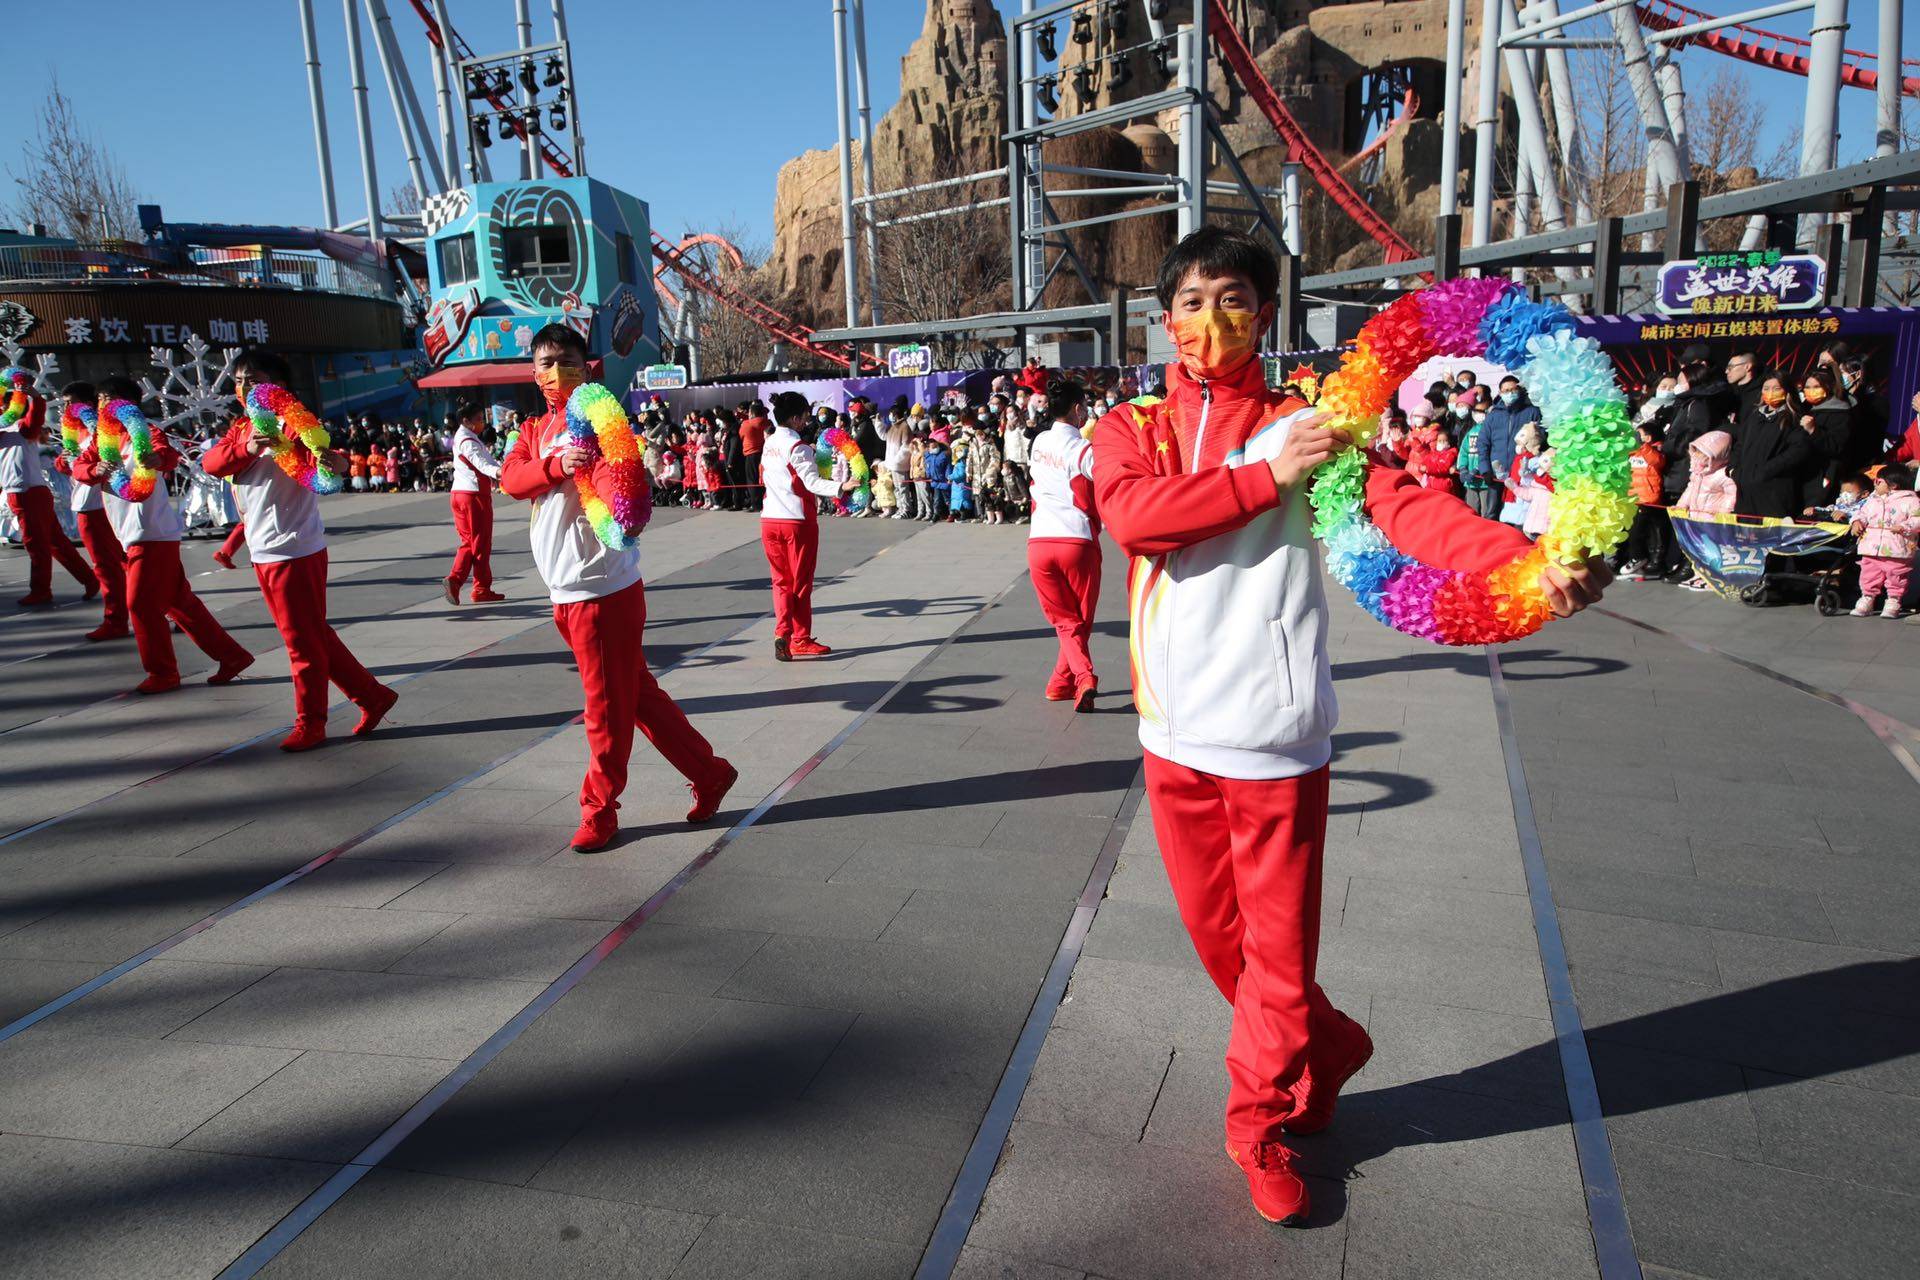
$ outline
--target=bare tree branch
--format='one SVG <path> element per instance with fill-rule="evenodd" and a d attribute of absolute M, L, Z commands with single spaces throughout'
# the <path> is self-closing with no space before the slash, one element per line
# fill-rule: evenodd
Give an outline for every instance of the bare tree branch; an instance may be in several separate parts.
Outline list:
<path fill-rule="evenodd" d="M 61 89 L 55 76 L 50 81 L 48 92 L 38 111 L 33 134 L 22 143 L 20 169 L 6 169 L 17 191 L 10 215 L 22 225 L 44 224 L 52 234 L 84 240 L 139 237 L 138 198 L 122 165 L 82 126 L 71 101 Z"/>

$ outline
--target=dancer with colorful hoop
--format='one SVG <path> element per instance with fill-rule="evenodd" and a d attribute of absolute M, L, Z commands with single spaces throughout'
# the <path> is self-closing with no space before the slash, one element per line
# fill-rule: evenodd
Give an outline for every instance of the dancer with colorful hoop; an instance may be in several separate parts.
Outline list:
<path fill-rule="evenodd" d="M 16 602 L 20 608 L 41 608 L 53 605 L 52 566 L 56 559 L 82 587 L 85 599 L 90 601 L 101 591 L 100 581 L 59 524 L 41 456 L 46 416 L 46 403 L 34 390 L 34 375 L 24 368 L 10 367 L 0 373 L 0 490 L 19 526 L 20 539 L 29 558 L 29 591 Z"/>
<path fill-rule="evenodd" d="M 328 557 L 326 532 L 315 494 L 337 491 L 345 461 L 329 450 L 325 432 L 284 388 L 292 380 L 289 365 L 274 353 L 252 348 L 236 357 L 232 383 L 243 414 L 202 457 L 207 474 L 231 480 L 241 511 L 249 557 L 276 626 L 285 643 L 296 700 L 296 721 L 280 748 L 291 753 L 310 750 L 325 742 L 330 683 L 340 688 L 362 712 L 351 734 L 359 738 L 372 733 L 398 700 L 398 693 L 380 683 L 348 649 L 328 621 L 326 603 Z"/>
<path fill-rule="evenodd" d="M 614 838 L 636 728 L 687 781 L 694 798 L 686 820 L 697 824 L 713 818 L 739 773 L 720 757 L 648 671 L 643 645 L 646 607 L 638 540 L 651 512 L 651 492 L 633 427 L 610 391 L 586 381 L 588 352 L 584 338 L 565 325 L 548 324 L 532 337 L 533 375 L 547 405 L 547 413 L 523 426 L 502 468 L 501 486 L 510 496 L 532 502 L 531 541 L 534 560 L 549 589 L 556 626 L 573 652 L 583 687 L 589 759 L 580 794 L 581 822 L 570 843 L 581 853 L 602 849 Z"/>
<path fill-rule="evenodd" d="M 139 407 L 140 390 L 128 378 L 117 376 L 103 380 L 100 395 L 82 381 L 67 386 L 68 412 L 78 417 L 89 396 L 96 402 L 93 431 L 71 466 L 77 484 L 98 486 L 118 545 L 125 548 L 127 593 L 133 633 L 145 676 L 135 692 L 150 695 L 178 689 L 182 683 L 171 634 L 174 623 L 218 666 L 206 683 L 216 686 L 230 684 L 255 661 L 252 653 L 235 641 L 192 590 L 181 561 L 180 544 L 186 530 L 161 478 L 181 465 L 182 457 L 165 435 L 149 427 Z"/>
<path fill-rule="evenodd" d="M 814 431 L 807 399 L 795 391 L 776 393 L 771 404 L 776 430 L 767 438 L 761 457 L 761 479 L 764 492 L 761 519 L 762 544 L 769 564 L 775 616 L 774 657 L 780 661 L 826 655 L 833 651 L 813 638 L 811 598 L 818 551 L 818 497 L 837 498 L 858 488 L 858 482 L 850 476 L 842 485 L 820 474 L 815 449 L 807 437 Z"/>
<path fill-rule="evenodd" d="M 84 635 L 93 644 L 132 635 L 127 604 L 127 556 L 105 507 L 102 486 L 81 482 L 73 473 L 73 465 L 93 440 L 98 394 L 90 383 L 74 382 L 62 389 L 61 440 L 62 450 L 54 465 L 72 480 L 70 504 L 82 543 L 102 588 L 103 616 L 101 624 Z"/>
<path fill-rule="evenodd" d="M 442 584 L 448 603 L 457 605 L 469 575 L 473 578 L 472 602 L 477 604 L 502 602 L 506 597 L 492 590 L 491 557 L 493 522 L 493 491 L 501 473 L 501 463 L 479 434 L 484 424 L 485 407 L 477 400 L 463 400 L 456 409 L 457 428 L 452 441 L 453 480 L 450 503 L 459 546 L 449 574 Z"/>
<path fill-rule="evenodd" d="M 1332 564 L 1371 610 L 1407 631 L 1449 641 L 1517 633 L 1596 601 L 1611 575 L 1592 557 L 1606 499 L 1604 483 L 1538 548 L 1519 533 L 1474 515 L 1461 501 L 1394 468 L 1369 469 L 1360 451 L 1388 396 L 1414 371 L 1421 342 L 1500 359 L 1459 307 L 1441 308 L 1442 338 L 1414 340 L 1397 321 L 1422 306 L 1416 294 L 1375 337 L 1363 338 L 1323 400 L 1328 413 L 1267 389 L 1256 346 L 1272 321 L 1278 268 L 1267 248 L 1247 236 L 1208 226 L 1182 240 L 1164 262 L 1158 288 L 1179 362 L 1168 370 L 1168 397 L 1154 406 L 1122 405 L 1101 420 L 1093 437 L 1096 499 L 1106 528 L 1133 558 L 1129 582 L 1134 688 L 1153 821 L 1175 897 L 1202 964 L 1233 1009 L 1225 1143 L 1262 1217 L 1294 1226 L 1306 1222 L 1310 1197 L 1283 1136 L 1320 1130 L 1332 1121 L 1338 1090 L 1373 1053 L 1366 1031 L 1335 1008 L 1315 981 L 1332 734 L 1337 714 L 1327 647 L 1328 617 L 1314 535 L 1316 520 L 1329 539 Z M 1501 329 L 1502 352 L 1521 335 Z M 1311 509 L 1304 488 L 1318 470 Z"/>
<path fill-rule="evenodd" d="M 1085 388 L 1074 380 L 1056 377 L 1049 381 L 1047 399 L 1051 425 L 1030 443 L 1032 515 L 1027 547 L 1030 576 L 1042 610 L 1060 640 L 1058 656 L 1044 692 L 1049 701 L 1072 701 L 1076 712 L 1092 712 L 1099 691 L 1089 647 L 1101 580 L 1100 526 L 1093 494 L 1093 452 L 1082 433 L 1088 414 Z"/>

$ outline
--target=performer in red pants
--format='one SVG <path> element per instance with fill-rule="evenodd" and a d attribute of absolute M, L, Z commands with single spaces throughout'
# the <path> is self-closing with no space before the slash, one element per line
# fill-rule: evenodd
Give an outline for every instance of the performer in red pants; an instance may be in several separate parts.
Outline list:
<path fill-rule="evenodd" d="M 616 834 L 635 728 L 686 778 L 694 799 L 686 820 L 696 824 L 713 818 L 739 773 L 715 752 L 647 669 L 643 644 L 646 609 L 639 548 L 614 551 L 599 540 L 585 516 L 574 474 L 587 465 L 600 494 L 613 493 L 613 474 L 602 459 L 567 442 L 565 406 L 572 391 L 585 380 L 588 354 L 584 338 L 565 325 L 551 324 L 534 334 L 531 345 L 536 381 L 548 406 L 546 414 L 525 424 L 501 471 L 501 486 L 511 496 L 532 502 L 531 539 L 534 558 L 553 602 L 555 625 L 572 650 L 583 686 L 589 762 L 580 792 L 581 822 L 570 843 L 585 853 L 605 847 Z M 645 511 L 651 504 L 650 487 L 643 482 L 634 497 Z"/>
<path fill-rule="evenodd" d="M 171 624 L 176 623 L 218 667 L 207 683 L 218 686 L 230 683 L 253 663 L 253 656 L 228 634 L 190 587 L 179 554 L 185 527 L 162 482 L 141 502 L 128 501 L 107 490 L 108 473 L 92 440 L 72 466 L 78 483 L 102 487 L 105 513 L 112 521 L 116 545 L 126 547 L 128 592 L 134 635 L 146 677 L 135 690 L 146 695 L 176 690 L 182 683 L 172 641 Z M 150 466 L 164 475 L 176 469 L 183 459 L 163 434 L 156 432 Z M 107 400 L 124 399 L 138 404 L 141 391 L 128 378 L 112 376 L 101 384 Z M 69 398 L 93 388 L 76 383 L 65 390 Z"/>
<path fill-rule="evenodd" d="M 819 540 L 817 497 L 831 497 L 858 487 L 850 480 L 842 486 L 820 476 L 811 444 L 800 433 L 811 431 L 806 397 L 790 391 L 775 394 L 771 406 L 777 428 L 767 437 L 761 455 L 761 481 L 764 491 L 761 519 L 762 544 L 769 563 L 775 614 L 774 653 L 778 661 L 829 654 L 831 649 L 813 639 L 811 600 Z"/>
<path fill-rule="evenodd" d="M 232 526 L 223 540 L 222 545 L 211 555 L 214 562 L 222 568 L 230 570 L 237 567 L 233 557 L 245 545 L 246 533 L 246 523 L 242 521 Z"/>
<path fill-rule="evenodd" d="M 370 735 L 398 700 L 398 693 L 379 683 L 346 647 L 326 619 L 327 537 L 314 494 L 283 471 L 270 454 L 267 439 L 243 416 L 202 457 L 207 473 L 232 480 L 242 513 L 249 554 L 264 596 L 286 646 L 296 698 L 296 722 L 281 748 L 292 753 L 311 749 L 325 742 L 329 682 L 339 687 L 362 711 L 352 735 Z M 234 390 L 243 408 L 251 387 L 264 383 L 287 387 L 292 371 L 278 355 L 252 348 L 235 359 Z M 345 459 L 335 457 L 336 471 L 345 472 Z"/>
<path fill-rule="evenodd" d="M 22 542 L 29 558 L 29 592 L 16 602 L 23 608 L 47 607 L 53 603 L 51 569 L 55 559 L 81 584 L 88 601 L 100 591 L 100 582 L 59 524 L 40 453 L 46 423 L 46 403 L 38 394 L 27 391 L 27 414 L 12 426 L 0 430 L 0 487 L 19 525 Z M 9 389 L 0 387 L 0 399 L 4 399 Z"/>
<path fill-rule="evenodd" d="M 1328 616 L 1304 485 L 1314 468 L 1348 443 L 1303 402 L 1267 389 L 1255 345 L 1271 324 L 1279 270 L 1268 249 L 1245 235 L 1208 226 L 1181 240 L 1162 267 L 1159 293 L 1179 362 L 1167 370 L 1168 397 L 1150 408 L 1123 403 L 1100 420 L 1093 439 L 1096 500 L 1106 527 L 1134 561 L 1129 584 L 1135 696 L 1154 826 L 1180 913 L 1204 965 L 1233 1010 L 1225 1129 L 1227 1153 L 1245 1174 L 1256 1212 L 1270 1221 L 1305 1222 L 1310 1198 L 1283 1135 L 1312 1132 L 1331 1123 L 1339 1090 L 1373 1053 L 1366 1030 L 1333 1008 L 1315 981 L 1331 737 L 1337 717 L 1327 645 Z M 1422 488 L 1407 471 L 1371 468 L 1365 501 L 1372 520 L 1403 552 L 1435 567 L 1485 571 L 1506 563 L 1527 546 L 1524 536 L 1479 517 L 1445 490 Z M 1580 569 L 1547 569 L 1542 586 L 1562 617 L 1598 599 L 1611 574 L 1592 560 Z"/>
<path fill-rule="evenodd" d="M 127 605 L 127 557 L 105 508 L 101 486 L 74 479 L 71 461 L 64 453 L 55 459 L 55 467 L 71 478 L 70 510 L 74 513 L 83 546 L 102 587 L 104 610 L 102 624 L 86 634 L 87 641 L 100 642 L 124 637 L 131 633 Z M 92 383 L 74 382 L 61 389 L 65 403 L 78 403 L 91 409 L 99 397 Z M 83 449 L 92 443 L 89 435 L 83 432 L 80 443 Z"/>
<path fill-rule="evenodd" d="M 1076 712 L 1092 711 L 1099 688 L 1089 649 L 1101 578 L 1101 555 L 1092 481 L 1093 449 L 1080 433 L 1087 416 L 1085 389 L 1073 379 L 1056 377 L 1049 381 L 1046 400 L 1053 423 L 1031 441 L 1029 457 L 1033 511 L 1028 544 L 1029 573 L 1042 609 L 1059 637 L 1059 655 L 1044 695 L 1051 701 L 1073 700 Z"/>
<path fill-rule="evenodd" d="M 485 406 L 468 399 L 457 406 L 458 428 L 453 439 L 454 477 L 450 503 L 460 545 L 450 573 L 443 584 L 447 602 L 458 605 L 460 590 L 471 573 L 473 581 L 472 601 L 476 603 L 496 603 L 506 598 L 493 591 L 490 560 L 493 522 L 493 488 L 501 473 L 501 464 L 481 437 Z"/>

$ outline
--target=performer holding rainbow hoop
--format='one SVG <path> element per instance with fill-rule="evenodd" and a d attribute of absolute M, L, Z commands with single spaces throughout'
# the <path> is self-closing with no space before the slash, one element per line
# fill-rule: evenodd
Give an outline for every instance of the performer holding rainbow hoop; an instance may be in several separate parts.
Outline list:
<path fill-rule="evenodd" d="M 1108 530 L 1133 560 L 1129 580 L 1134 687 L 1153 820 L 1175 897 L 1202 964 L 1233 1009 L 1225 1141 L 1262 1217 L 1294 1226 L 1306 1222 L 1310 1197 L 1283 1136 L 1327 1127 L 1341 1086 L 1372 1056 L 1367 1032 L 1335 1008 L 1315 981 L 1332 733 L 1337 720 L 1316 532 L 1329 540 L 1331 569 L 1372 613 L 1407 633 L 1456 644 L 1520 636 L 1596 601 L 1611 576 L 1597 557 L 1624 528 L 1627 432 L 1590 353 L 1566 336 L 1565 311 L 1529 303 L 1501 281 L 1457 282 L 1401 300 L 1370 324 L 1323 397 L 1324 413 L 1267 388 L 1256 344 L 1271 322 L 1279 272 L 1270 252 L 1247 236 L 1208 226 L 1183 239 L 1163 264 L 1158 291 L 1177 353 L 1164 402 L 1120 405 L 1100 420 L 1093 438 L 1096 503 Z M 1564 421 L 1548 420 L 1557 446 L 1572 446 L 1578 495 L 1539 546 L 1399 470 L 1369 469 L 1359 451 L 1391 394 L 1434 353 L 1533 362 L 1555 378 Z"/>

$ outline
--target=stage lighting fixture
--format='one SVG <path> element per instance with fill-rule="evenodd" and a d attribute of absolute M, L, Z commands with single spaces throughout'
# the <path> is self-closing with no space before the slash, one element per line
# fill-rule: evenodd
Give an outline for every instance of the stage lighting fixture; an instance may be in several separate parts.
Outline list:
<path fill-rule="evenodd" d="M 475 121 L 475 140 L 482 149 L 489 148 L 492 144 L 492 139 L 488 121 L 484 118 L 480 118 Z"/>
<path fill-rule="evenodd" d="M 1171 0 L 1148 0 L 1147 8 L 1150 17 L 1157 21 L 1166 18 L 1171 8 Z"/>
<path fill-rule="evenodd" d="M 1106 11 L 1104 17 L 1106 30 L 1116 42 L 1127 39 L 1129 28 L 1128 0 L 1107 0 Z"/>
<path fill-rule="evenodd" d="M 1043 59 L 1050 62 L 1058 60 L 1058 51 L 1055 27 L 1050 23 L 1040 26 L 1037 30 L 1037 38 L 1039 50 Z"/>
<path fill-rule="evenodd" d="M 483 71 L 476 69 L 469 73 L 466 92 L 466 96 L 470 99 L 483 99 L 487 97 L 489 90 L 488 79 Z"/>
<path fill-rule="evenodd" d="M 1080 9 L 1074 13 L 1072 21 L 1071 39 L 1077 44 L 1084 45 L 1091 43 L 1094 39 L 1093 26 L 1093 15 L 1089 9 Z"/>
<path fill-rule="evenodd" d="M 1163 75 L 1169 79 L 1175 78 L 1179 70 L 1179 60 L 1176 44 L 1171 38 L 1158 43 L 1155 47 Z"/>
<path fill-rule="evenodd" d="M 524 89 L 530 94 L 536 93 L 539 83 L 535 62 L 530 59 L 522 62 L 519 69 L 519 80 Z"/>
<path fill-rule="evenodd" d="M 1093 64 L 1083 63 L 1074 69 L 1074 90 L 1082 110 L 1091 107 L 1095 97 L 1095 91 Z"/>
<path fill-rule="evenodd" d="M 550 113 L 550 125 L 555 130 L 562 130 L 566 128 L 567 119 L 564 109 L 560 104 L 556 103 L 552 107 Z"/>
<path fill-rule="evenodd" d="M 1125 53 L 1117 52 L 1109 56 L 1108 63 L 1107 81 L 1110 87 L 1117 89 L 1130 82 L 1132 73 Z"/>
<path fill-rule="evenodd" d="M 564 77 L 562 63 L 558 56 L 554 56 L 547 59 L 544 84 L 548 87 L 556 87 L 563 83 Z"/>
<path fill-rule="evenodd" d="M 1040 104 L 1050 115 L 1057 114 L 1059 106 L 1056 90 L 1057 77 L 1045 77 L 1036 83 L 1036 94 Z"/>

